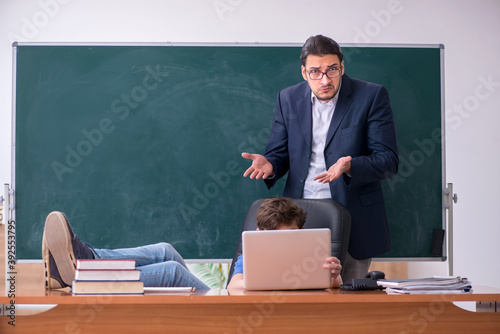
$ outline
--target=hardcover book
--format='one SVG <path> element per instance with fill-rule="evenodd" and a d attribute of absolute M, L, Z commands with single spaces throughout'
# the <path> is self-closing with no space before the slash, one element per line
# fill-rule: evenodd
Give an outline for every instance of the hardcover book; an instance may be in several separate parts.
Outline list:
<path fill-rule="evenodd" d="M 130 259 L 78 259 L 76 263 L 76 269 L 135 269 L 136 260 Z"/>
<path fill-rule="evenodd" d="M 72 291 L 73 295 L 87 295 L 100 294 L 113 295 L 122 294 L 127 295 L 131 294 L 138 295 L 142 295 L 144 291 L 143 281 L 80 281 L 74 280 L 72 283 Z"/>

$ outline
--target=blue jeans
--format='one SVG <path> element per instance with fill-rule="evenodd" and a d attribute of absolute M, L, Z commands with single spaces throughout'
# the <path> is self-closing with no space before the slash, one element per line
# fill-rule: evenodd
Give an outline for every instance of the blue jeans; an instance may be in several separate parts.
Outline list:
<path fill-rule="evenodd" d="M 144 287 L 192 287 L 203 290 L 210 288 L 190 272 L 180 254 L 169 243 L 158 243 L 156 244 L 132 248 L 127 248 L 110 250 L 108 249 L 96 249 L 92 248 L 96 259 L 132 259 L 136 260 L 136 268 L 141 270 L 140 280 L 144 282 Z"/>

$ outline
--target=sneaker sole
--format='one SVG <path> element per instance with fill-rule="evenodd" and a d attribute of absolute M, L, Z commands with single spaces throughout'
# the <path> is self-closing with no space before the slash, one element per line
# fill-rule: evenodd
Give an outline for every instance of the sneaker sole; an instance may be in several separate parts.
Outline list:
<path fill-rule="evenodd" d="M 49 251 L 46 245 L 45 236 L 45 231 L 42 240 L 42 255 L 44 271 L 45 275 L 44 274 L 45 284 L 45 288 L 48 289 L 52 289 L 57 287 L 53 287 L 50 280 L 50 268 L 49 264 L 50 262 L 50 258 Z"/>
<path fill-rule="evenodd" d="M 42 241 L 42 255 L 45 274 L 44 278 L 45 280 L 45 289 L 57 289 L 64 288 L 66 285 L 58 279 L 52 275 L 50 267 L 50 259 L 51 255 L 46 245 L 45 236 Z"/>
<path fill-rule="evenodd" d="M 76 264 L 71 239 L 71 234 L 69 230 L 68 224 L 63 214 L 59 212 L 51 212 L 46 219 L 43 240 L 43 245 L 46 249 L 44 252 L 44 258 L 47 258 L 46 266 L 48 283 L 48 288 L 58 288 L 60 287 L 51 285 L 50 271 L 49 264 L 49 252 L 51 253 L 55 262 L 61 278 L 67 285 L 71 286 L 73 279 L 74 281 Z"/>

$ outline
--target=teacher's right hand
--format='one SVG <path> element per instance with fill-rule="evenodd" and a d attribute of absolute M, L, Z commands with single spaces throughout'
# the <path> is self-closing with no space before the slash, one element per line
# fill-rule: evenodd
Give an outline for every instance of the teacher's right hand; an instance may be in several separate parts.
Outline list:
<path fill-rule="evenodd" d="M 274 176 L 273 168 L 272 164 L 263 156 L 258 154 L 242 153 L 243 158 L 252 160 L 252 165 L 247 169 L 243 175 L 245 177 L 250 176 L 251 179 L 261 179 L 259 178 L 265 179 L 270 176 Z"/>

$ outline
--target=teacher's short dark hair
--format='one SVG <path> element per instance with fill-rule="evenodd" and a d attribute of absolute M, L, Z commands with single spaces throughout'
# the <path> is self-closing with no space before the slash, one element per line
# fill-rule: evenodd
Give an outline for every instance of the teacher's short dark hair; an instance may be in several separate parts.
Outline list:
<path fill-rule="evenodd" d="M 305 67 L 306 60 L 308 55 L 313 55 L 322 56 L 330 54 L 337 55 L 340 61 L 344 60 L 343 59 L 343 55 L 339 44 L 332 39 L 328 37 L 321 35 L 312 36 L 307 39 L 302 48 L 301 55 L 301 62 Z"/>

